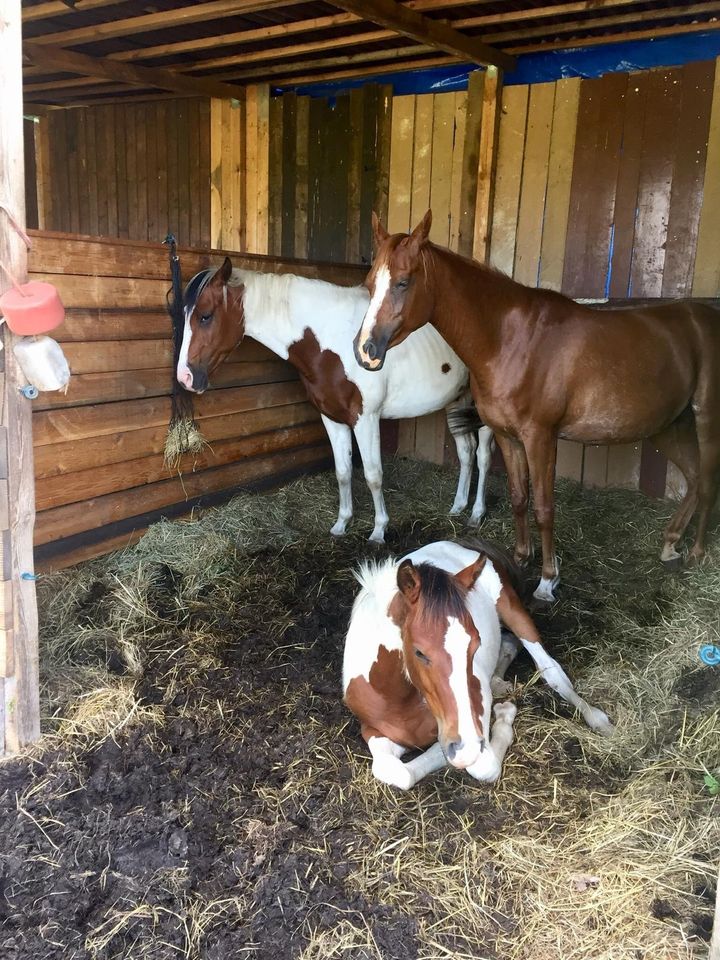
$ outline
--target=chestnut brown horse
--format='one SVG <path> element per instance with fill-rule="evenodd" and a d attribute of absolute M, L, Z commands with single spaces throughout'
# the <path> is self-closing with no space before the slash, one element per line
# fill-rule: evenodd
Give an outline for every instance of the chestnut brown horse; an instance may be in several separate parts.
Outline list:
<path fill-rule="evenodd" d="M 708 305 L 689 301 L 639 308 L 600 311 L 577 303 L 556 292 L 526 287 L 493 269 L 429 243 L 430 210 L 411 234 L 389 235 L 373 216 L 377 252 L 366 283 L 372 299 L 355 340 L 356 359 L 367 370 L 380 370 L 388 350 L 426 323 L 431 323 L 468 366 L 478 413 L 495 433 L 506 463 L 516 532 L 515 560 L 525 562 L 531 551 L 528 517 L 529 480 L 533 487 L 535 515 L 542 540 L 542 577 L 535 596 L 550 601 L 559 576 L 554 544 L 554 482 L 557 438 L 592 443 L 627 443 L 647 438 L 679 468 L 687 480 L 687 492 L 665 531 L 661 560 L 670 562 L 680 557 L 675 548 L 697 508 L 697 528 L 689 559 L 696 561 L 704 555 L 707 526 L 720 480 L 720 313 Z"/>

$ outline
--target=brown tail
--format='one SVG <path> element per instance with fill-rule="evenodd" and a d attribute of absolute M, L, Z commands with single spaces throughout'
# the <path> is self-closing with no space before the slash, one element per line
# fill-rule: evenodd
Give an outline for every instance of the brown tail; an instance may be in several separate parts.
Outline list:
<path fill-rule="evenodd" d="M 519 565 L 514 560 L 510 553 L 496 543 L 476 537 L 466 537 L 456 541 L 460 546 L 486 554 L 496 567 L 502 568 L 508 575 L 512 585 L 519 597 L 524 601 L 530 593 L 532 588 L 532 581 L 528 581 Z"/>

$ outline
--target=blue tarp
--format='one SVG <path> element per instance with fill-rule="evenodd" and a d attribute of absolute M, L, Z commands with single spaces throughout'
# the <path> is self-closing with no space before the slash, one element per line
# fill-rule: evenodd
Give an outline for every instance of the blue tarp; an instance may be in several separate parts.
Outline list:
<path fill-rule="evenodd" d="M 720 29 L 704 32 L 638 41 L 630 41 L 519 55 L 516 70 L 503 76 L 505 85 L 546 82 L 569 77 L 590 78 L 613 72 L 627 72 L 659 67 L 679 66 L 692 61 L 710 60 L 720 56 Z M 318 97 L 336 96 L 344 91 L 372 82 L 392 84 L 395 95 L 445 92 L 467 89 L 469 72 L 477 68 L 461 65 L 441 68 L 365 77 L 349 80 L 280 88 L 276 92 L 294 89 L 303 94 Z"/>

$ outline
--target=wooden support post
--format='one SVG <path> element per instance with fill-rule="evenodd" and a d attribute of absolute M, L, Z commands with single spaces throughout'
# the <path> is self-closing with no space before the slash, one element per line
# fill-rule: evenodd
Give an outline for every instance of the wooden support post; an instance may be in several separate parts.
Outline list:
<path fill-rule="evenodd" d="M 24 383 L 13 353 L 14 337 L 4 324 L 2 330 L 4 349 L 0 355 L 2 387 L 0 393 L 0 486 L 7 499 L 7 514 L 1 517 L 2 563 L 0 589 L 0 755 L 15 752 L 39 736 L 38 623 L 33 570 L 33 530 L 35 511 L 31 413 L 31 402 L 23 397 L 19 389 Z M 22 227 L 25 222 L 22 78 L 21 0 L 0 0 L 0 104 L 0 203 L 6 206 Z M 26 279 L 27 249 L 6 213 L 0 209 L 0 259 L 21 282 Z M 0 278 L 0 292 L 4 292 L 10 284 L 4 273 Z"/>
<path fill-rule="evenodd" d="M 486 72 L 483 90 L 477 187 L 474 224 L 473 257 L 479 261 L 486 262 L 489 256 L 492 221 L 499 126 L 500 119 L 503 73 L 498 67 L 489 66 Z"/>

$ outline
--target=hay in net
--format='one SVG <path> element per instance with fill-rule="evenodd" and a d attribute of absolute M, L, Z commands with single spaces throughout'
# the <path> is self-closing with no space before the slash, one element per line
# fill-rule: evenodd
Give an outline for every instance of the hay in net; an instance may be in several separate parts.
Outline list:
<path fill-rule="evenodd" d="M 241 940 L 315 960 L 345 957 L 489 958 L 500 960 L 698 960 L 705 955 L 720 840 L 719 802 L 703 784 L 706 773 L 720 774 L 720 670 L 704 666 L 696 654 L 701 643 L 720 642 L 720 532 L 712 530 L 710 563 L 669 576 L 657 561 L 663 527 L 673 507 L 627 491 L 592 491 L 558 481 L 557 533 L 563 576 L 557 604 L 534 611 L 541 633 L 584 697 L 608 711 L 617 729 L 610 739 L 593 734 L 546 688 L 523 657 L 517 665 L 515 735 L 500 782 L 491 789 L 454 770 L 441 771 L 404 795 L 374 781 L 358 728 L 341 703 L 339 676 L 344 633 L 356 588 L 350 572 L 361 558 L 378 554 L 365 540 L 372 527 L 372 503 L 359 474 L 354 480 L 356 518 L 347 537 L 335 541 L 327 533 L 337 514 L 337 488 L 332 473 L 296 481 L 270 494 L 241 494 L 227 505 L 183 520 L 156 524 L 133 548 L 40 580 L 44 711 L 54 733 L 36 748 L 38 756 L 60 744 L 75 765 L 102 739 L 145 744 L 167 763 L 190 744 L 208 745 L 208 766 L 193 781 L 192 766 L 178 782 L 200 791 L 211 814 L 214 875 L 231 877 L 222 892 L 210 879 L 196 883 L 190 862 L 177 889 L 152 876 L 97 921 L 87 943 L 97 957 L 152 956 L 170 936 L 181 956 L 210 956 L 222 943 L 228 956 Z M 397 556 L 428 541 L 466 533 L 462 518 L 448 518 L 456 472 L 399 458 L 385 467 L 390 547 Z M 503 481 L 492 477 L 482 536 L 511 546 L 512 522 Z M 223 780 L 210 780 L 219 761 L 228 766 Z M 187 829 L 197 829 L 198 813 L 186 813 Z M 272 931 L 261 925 L 275 903 Z M 51 765 L 37 786 L 50 782 Z M 53 794 L 44 800 L 52 817 Z"/>

